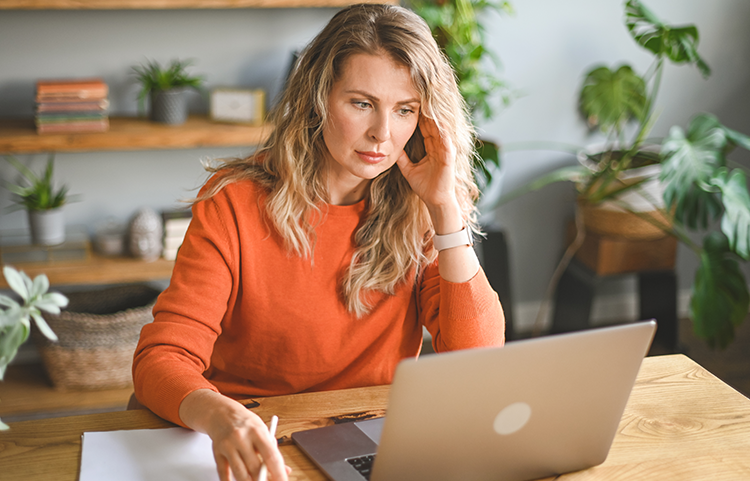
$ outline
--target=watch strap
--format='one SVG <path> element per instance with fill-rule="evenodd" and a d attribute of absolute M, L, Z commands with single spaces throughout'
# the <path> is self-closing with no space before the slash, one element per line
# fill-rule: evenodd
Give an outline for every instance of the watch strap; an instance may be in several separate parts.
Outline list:
<path fill-rule="evenodd" d="M 461 230 L 454 233 L 443 235 L 439 235 L 435 234 L 433 237 L 433 245 L 437 251 L 441 251 L 447 249 L 466 245 L 471 246 L 473 245 L 473 236 L 470 229 L 466 226 Z"/>

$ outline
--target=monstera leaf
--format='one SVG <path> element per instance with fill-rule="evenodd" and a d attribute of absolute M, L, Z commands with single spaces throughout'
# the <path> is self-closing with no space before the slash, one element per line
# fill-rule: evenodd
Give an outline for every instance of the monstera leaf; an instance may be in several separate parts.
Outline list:
<path fill-rule="evenodd" d="M 644 80 L 634 72 L 630 66 L 624 65 L 614 72 L 605 66 L 598 67 L 592 70 L 586 75 L 580 95 L 579 104 L 581 111 L 591 126 L 599 126 L 604 132 L 613 130 L 619 133 L 627 122 L 634 119 L 644 122 L 647 112 L 647 101 L 646 86 Z"/>
<path fill-rule="evenodd" d="M 750 194 L 748 193 L 746 177 L 742 171 L 736 169 L 732 171 L 722 168 L 711 182 L 720 190 L 722 203 L 724 207 L 724 213 L 722 217 L 721 230 L 727 238 L 731 250 L 746 260 L 750 260 Z"/>
<path fill-rule="evenodd" d="M 708 77 L 711 72 L 709 67 L 699 55 L 697 51 L 699 36 L 697 28 L 693 25 L 682 26 L 678 27 L 666 25 L 648 9 L 637 0 L 628 0 L 626 7 L 626 25 L 636 42 L 659 57 L 667 56 L 674 64 L 688 63 L 695 64 L 704 77 Z"/>
<path fill-rule="evenodd" d="M 690 124 L 687 136 L 679 126 L 673 126 L 660 151 L 663 155 L 661 179 L 665 186 L 664 198 L 666 206 L 675 207 L 675 219 L 694 229 L 698 227 L 707 228 L 710 220 L 718 217 L 721 212 L 721 203 L 717 196 L 718 190 L 712 183 L 713 178 L 719 168 L 724 167 L 725 161 L 724 152 L 727 142 L 726 134 L 714 116 L 704 114 L 695 118 Z"/>
<path fill-rule="evenodd" d="M 750 305 L 750 299 L 744 277 L 737 262 L 732 256 L 727 239 L 720 232 L 711 232 L 704 240 L 704 247 L 695 279 L 690 307 L 695 333 L 702 338 L 712 347 L 724 348 L 733 340 L 735 328 L 740 325 L 746 316 Z"/>

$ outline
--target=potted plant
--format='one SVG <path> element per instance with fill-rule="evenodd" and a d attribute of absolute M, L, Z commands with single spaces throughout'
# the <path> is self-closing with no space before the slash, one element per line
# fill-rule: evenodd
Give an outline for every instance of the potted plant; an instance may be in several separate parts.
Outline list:
<path fill-rule="evenodd" d="M 54 161 L 54 155 L 50 154 L 45 171 L 42 176 L 37 176 L 32 170 L 12 156 L 6 156 L 6 160 L 18 170 L 27 185 L 19 185 L 6 183 L 6 187 L 16 196 L 16 206 L 12 210 L 24 208 L 27 210 L 32 239 L 32 243 L 46 246 L 61 244 L 65 239 L 65 231 L 64 214 L 62 208 L 68 199 L 68 187 L 64 185 L 58 189 L 54 188 L 52 181 Z"/>
<path fill-rule="evenodd" d="M 511 98 L 511 92 L 506 83 L 494 74 L 488 67 L 492 65 L 499 66 L 499 59 L 485 45 L 482 25 L 478 20 L 488 12 L 509 13 L 513 11 L 510 2 L 498 0 L 411 0 L 410 7 L 425 20 L 455 71 L 459 88 L 474 119 L 490 119 L 496 110 L 489 97 L 499 95 L 502 105 L 507 105 Z M 482 173 L 483 178 L 479 179 L 481 185 L 488 186 L 492 179 L 493 172 L 500 168 L 499 146 L 494 142 L 483 139 L 477 141 L 476 150 L 478 155 L 475 164 L 477 171 Z"/>
<path fill-rule="evenodd" d="M 734 330 L 747 316 L 750 297 L 739 262 L 750 260 L 750 200 L 744 172 L 733 166 L 726 156 L 737 146 L 750 150 L 750 138 L 725 127 L 712 114 L 700 113 L 692 119 L 686 131 L 675 125 L 661 142 L 646 139 L 655 118 L 654 107 L 665 62 L 693 65 L 707 78 L 711 70 L 697 52 L 699 33 L 694 25 L 672 26 L 663 22 L 638 0 L 626 0 L 625 5 L 625 23 L 634 41 L 655 56 L 646 74 L 640 75 L 627 64 L 614 69 L 599 65 L 587 73 L 579 94 L 580 111 L 591 126 L 601 129 L 608 137 L 604 148 L 584 151 L 582 165 L 557 170 L 506 196 L 501 202 L 556 181 L 571 181 L 575 183 L 579 199 L 576 217 L 578 236 L 566 253 L 553 278 L 553 284 L 580 245 L 587 229 L 593 228 L 584 218 L 586 213 L 606 204 L 654 230 L 673 236 L 690 248 L 700 259 L 691 295 L 690 314 L 696 334 L 713 347 L 726 347 L 734 337 Z M 628 175 L 634 167 L 655 166 L 635 177 Z M 630 141 L 626 134 L 628 124 L 635 124 L 635 133 Z M 704 234 L 702 244 L 694 242 L 690 232 Z M 646 189 L 646 185 L 657 185 L 657 193 Z M 646 205 L 648 209 L 636 208 L 635 203 Z M 712 228 L 720 220 L 719 229 Z"/>
<path fill-rule="evenodd" d="M 68 302 L 66 297 L 61 294 L 53 292 L 48 293 L 49 283 L 48 278 L 43 274 L 36 277 L 33 281 L 23 272 L 19 272 L 11 267 L 5 266 L 2 271 L 9 286 L 21 299 L 23 303 L 18 303 L 10 297 L 0 294 L 0 381 L 3 379 L 7 366 L 15 357 L 19 348 L 29 337 L 31 326 L 31 319 L 34 320 L 39 330 L 44 336 L 52 341 L 56 341 L 57 337 L 41 315 L 41 310 L 58 315 Z M 0 421 L 0 430 L 5 430 L 9 427 Z"/>
<path fill-rule="evenodd" d="M 192 63 L 191 61 L 174 59 L 166 66 L 162 66 L 158 62 L 151 60 L 142 65 L 133 66 L 137 81 L 142 85 L 138 96 L 140 109 L 143 111 L 146 97 L 150 97 L 150 118 L 154 121 L 174 125 L 183 124 L 187 119 L 187 100 L 184 95 L 187 89 L 198 89 L 202 86 L 204 79 L 200 76 L 195 76 L 188 74 L 187 69 Z"/>

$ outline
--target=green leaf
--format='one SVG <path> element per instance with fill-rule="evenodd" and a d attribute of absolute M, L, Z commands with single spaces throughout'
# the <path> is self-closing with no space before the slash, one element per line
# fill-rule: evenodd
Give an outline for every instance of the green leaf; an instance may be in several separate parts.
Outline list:
<path fill-rule="evenodd" d="M 724 131 L 714 125 L 715 118 L 703 115 L 696 118 L 691 122 L 687 136 L 677 125 L 672 128 L 661 149 L 663 157 L 661 178 L 665 186 L 664 198 L 666 206 L 675 208 L 675 219 L 695 229 L 699 224 L 706 229 L 710 219 L 717 217 L 721 211 L 721 205 L 717 195 L 718 191 L 711 181 L 719 168 L 724 167 L 725 162 L 723 151 L 727 141 Z"/>
<path fill-rule="evenodd" d="M 747 150 L 750 150 L 750 137 L 735 131 L 723 126 L 721 126 L 724 130 L 728 140 L 732 145 L 732 147 L 739 146 Z"/>
<path fill-rule="evenodd" d="M 496 168 L 501 168 L 500 150 L 499 146 L 493 142 L 485 140 L 477 139 L 475 145 L 476 152 L 483 162 L 482 169 L 486 170 L 486 164 L 492 164 Z M 487 181 L 491 180 L 491 173 L 487 179 Z"/>
<path fill-rule="evenodd" d="M 7 184 L 7 188 L 18 197 L 15 202 L 29 210 L 47 210 L 59 207 L 65 204 L 67 197 L 67 187 L 64 186 L 55 191 L 52 183 L 54 155 L 50 155 L 44 173 L 41 177 L 36 176 L 30 169 L 11 156 L 6 156 L 6 160 L 12 165 L 21 173 L 25 180 L 30 185 L 26 186 Z"/>
<path fill-rule="evenodd" d="M 750 304 L 750 297 L 744 277 L 736 260 L 731 257 L 727 239 L 719 232 L 713 232 L 704 238 L 704 249 L 700 257 L 700 265 L 697 271 L 690 305 L 691 315 L 696 335 L 703 339 L 712 347 L 724 348 L 733 340 L 735 328 L 740 325 L 747 315 Z"/>
<path fill-rule="evenodd" d="M 624 65 L 614 72 L 605 66 L 597 67 L 587 73 L 582 86 L 579 101 L 579 108 L 591 126 L 598 126 L 605 132 L 613 131 L 620 132 L 626 123 L 634 119 L 644 122 L 647 112 L 647 103 L 646 86 L 644 80 L 634 72 L 630 66 Z"/>
<path fill-rule="evenodd" d="M 12 308 L 20 308 L 19 304 L 16 301 L 9 297 L 4 295 L 0 294 L 0 306 L 4 306 Z"/>
<path fill-rule="evenodd" d="M 32 283 L 32 287 L 30 291 L 30 299 L 39 299 L 45 293 L 46 293 L 49 287 L 49 281 L 46 275 L 42 274 L 36 276 Z"/>
<path fill-rule="evenodd" d="M 25 275 L 21 273 L 9 266 L 5 266 L 3 269 L 3 273 L 6 280 L 11 289 L 17 293 L 24 301 L 28 301 L 30 295 L 29 288 L 24 278 Z"/>
<path fill-rule="evenodd" d="M 51 303 L 55 305 L 60 308 L 65 308 L 68 304 L 68 298 L 60 293 L 55 292 L 51 292 L 43 295 L 41 301 L 45 303 Z"/>
<path fill-rule="evenodd" d="M 628 0 L 626 4 L 626 26 L 637 43 L 654 54 L 658 57 L 666 57 L 676 64 L 688 63 L 696 65 L 704 77 L 708 77 L 711 72 L 709 67 L 696 51 L 699 41 L 698 29 L 693 25 L 681 26 L 677 27 L 668 25 L 663 22 L 652 12 L 637 0 Z"/>
<path fill-rule="evenodd" d="M 31 315 L 40 331 L 47 338 L 52 341 L 57 341 L 58 339 L 57 335 L 54 332 L 49 326 L 46 321 L 38 311 L 32 311 Z"/>
<path fill-rule="evenodd" d="M 30 330 L 26 324 L 20 322 L 0 330 L 0 380 L 2 380 L 7 366 L 14 358 L 20 345 L 22 345 L 28 338 Z"/>
<path fill-rule="evenodd" d="M 2 431 L 9 430 L 10 428 L 7 424 L 3 423 L 0 419 L 0 431 Z"/>
<path fill-rule="evenodd" d="M 712 180 L 712 184 L 719 188 L 721 192 L 721 200 L 724 207 L 724 213 L 721 224 L 721 230 L 727 238 L 731 250 L 746 260 L 750 260 L 750 195 L 748 191 L 746 177 L 741 170 L 735 169 L 731 172 L 723 167 Z"/>

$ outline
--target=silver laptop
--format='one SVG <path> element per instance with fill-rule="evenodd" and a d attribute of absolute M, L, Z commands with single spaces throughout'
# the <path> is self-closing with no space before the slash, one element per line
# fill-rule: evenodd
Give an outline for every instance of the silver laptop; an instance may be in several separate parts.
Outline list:
<path fill-rule="evenodd" d="M 342 424 L 294 433 L 292 438 L 302 451 L 331 479 L 336 481 L 451 480 L 491 480 L 524 481 L 584 469 L 601 463 L 606 459 L 642 361 L 650 346 L 657 322 L 651 321 L 512 342 L 501 348 L 483 348 L 433 355 L 402 361 L 398 366 L 391 389 L 385 418 Z"/>

